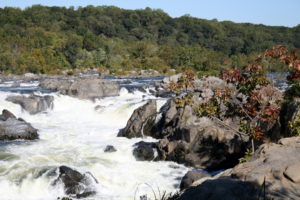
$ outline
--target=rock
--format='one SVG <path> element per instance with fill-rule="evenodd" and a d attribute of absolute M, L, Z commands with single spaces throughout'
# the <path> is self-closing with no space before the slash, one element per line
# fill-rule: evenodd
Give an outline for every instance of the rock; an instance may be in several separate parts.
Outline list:
<path fill-rule="evenodd" d="M 151 161 L 155 159 L 157 154 L 156 147 L 157 146 L 153 143 L 151 143 L 142 141 L 135 144 L 134 145 L 135 147 L 133 151 L 133 154 L 136 159 L 140 161 Z"/>
<path fill-rule="evenodd" d="M 200 118 L 196 116 L 192 107 L 187 105 L 183 108 L 177 108 L 174 100 L 170 100 L 161 110 L 162 114 L 161 120 L 157 124 L 157 135 L 160 135 L 160 138 L 165 137 L 166 139 L 160 141 L 158 145 L 159 153 L 162 159 L 174 161 L 180 163 L 186 164 L 190 166 L 207 170 L 217 170 L 232 167 L 238 163 L 238 158 L 242 156 L 245 150 L 249 140 L 249 137 L 245 136 L 241 137 L 237 132 L 218 124 L 218 121 L 214 121 L 206 117 L 202 117 Z M 235 127 L 229 123 L 228 126 Z"/>
<path fill-rule="evenodd" d="M 211 177 L 211 175 L 209 175 L 209 174 L 197 171 L 188 171 L 184 176 L 181 181 L 180 186 L 180 190 L 183 190 L 189 187 L 196 181 L 202 178 L 207 177 Z"/>
<path fill-rule="evenodd" d="M 104 152 L 108 152 L 111 153 L 112 152 L 116 152 L 117 150 L 114 146 L 110 145 L 107 145 L 104 150 Z"/>
<path fill-rule="evenodd" d="M 206 181 L 200 185 L 188 189 L 179 197 L 175 199 L 179 200 L 255 200 L 260 199 L 259 193 L 258 186 L 250 182 L 228 179 L 230 178 L 221 178 L 223 179 L 209 180 Z"/>
<path fill-rule="evenodd" d="M 168 77 L 166 77 L 161 81 L 165 84 L 169 84 L 172 80 L 172 82 L 176 83 L 182 75 L 182 73 L 178 73 L 180 74 L 176 74 Z"/>
<path fill-rule="evenodd" d="M 31 140 L 38 139 L 38 136 L 37 129 L 33 128 L 30 124 L 21 119 L 16 119 L 16 117 L 10 112 L 6 110 L 2 110 L 2 115 L 0 115 L 0 140 L 11 140 L 22 139 Z"/>
<path fill-rule="evenodd" d="M 299 183 L 300 181 L 300 160 L 299 163 L 297 163 L 287 167 L 288 168 L 284 171 L 284 175 L 289 179 L 295 183 Z"/>
<path fill-rule="evenodd" d="M 295 135 L 294 131 L 290 128 L 289 123 L 290 121 L 294 121 L 300 114 L 300 99 L 297 99 L 293 101 L 286 104 L 283 104 L 280 114 L 280 120 L 281 128 L 279 131 L 275 132 L 277 135 L 276 139 L 280 138 L 281 137 L 289 137 Z"/>
<path fill-rule="evenodd" d="M 300 161 L 300 137 L 283 138 L 276 144 L 274 143 L 264 144 L 259 147 L 249 161 L 239 164 L 232 169 L 227 171 L 218 179 L 206 181 L 195 187 L 186 190 L 179 199 L 188 199 L 192 200 L 205 199 L 257 199 L 261 198 L 278 200 L 285 199 L 299 199 L 300 193 L 299 171 Z M 264 197 L 258 195 L 265 193 Z"/>
<path fill-rule="evenodd" d="M 12 113 L 9 111 L 5 109 L 3 111 L 2 109 L 2 114 L 0 115 L 0 119 L 1 121 L 5 121 L 10 118 L 16 119 L 16 116 Z"/>
<path fill-rule="evenodd" d="M 157 107 L 156 105 L 156 101 L 154 100 L 149 100 L 146 104 L 141 107 L 140 107 L 135 110 L 127 123 L 126 127 L 120 130 L 118 134 L 118 137 L 125 137 L 130 138 L 137 137 L 150 136 L 152 131 L 148 128 L 154 126 L 149 124 L 153 124 L 155 119 L 154 119 L 150 117 L 155 117 Z"/>
<path fill-rule="evenodd" d="M 189 105 L 182 107 L 178 107 L 176 103 L 176 99 L 172 98 L 161 108 L 158 114 L 156 112 L 156 106 L 154 102 L 149 102 L 143 106 L 135 110 L 127 123 L 126 127 L 119 132 L 118 136 L 124 136 L 130 138 L 137 137 L 150 136 L 159 139 L 163 139 L 157 145 L 159 160 L 168 160 L 173 161 L 190 166 L 207 170 L 217 170 L 232 167 L 239 163 L 239 158 L 243 156 L 249 142 L 249 136 L 241 135 L 236 131 L 238 128 L 236 122 L 240 119 L 230 119 L 223 122 L 226 126 L 218 121 L 205 117 L 198 117 L 194 109 L 197 104 L 193 103 L 193 107 Z M 193 102 L 198 102 L 201 95 L 198 91 L 193 94 Z"/>
<path fill-rule="evenodd" d="M 38 75 L 31 73 L 25 73 L 23 76 L 27 78 L 38 78 Z"/>
<path fill-rule="evenodd" d="M 97 183 L 97 180 L 89 173 L 85 173 L 83 174 L 69 167 L 65 166 L 60 166 L 59 169 L 59 175 L 57 179 L 53 182 L 53 186 L 61 182 L 64 186 L 65 192 L 67 195 L 71 195 L 72 197 L 81 198 L 96 194 L 96 191 L 93 185 Z"/>
<path fill-rule="evenodd" d="M 197 79 L 195 82 L 194 87 L 195 91 L 203 91 L 204 88 L 207 88 L 211 90 L 226 88 L 224 87 L 228 86 L 225 81 L 217 77 L 211 76 L 209 76 L 201 79 Z"/>
<path fill-rule="evenodd" d="M 154 93 L 156 97 L 169 98 L 174 96 L 175 95 L 171 92 L 166 90 L 161 89 L 161 90 L 154 91 Z"/>
<path fill-rule="evenodd" d="M 6 99 L 6 100 L 20 105 L 22 108 L 23 109 L 27 111 L 31 114 L 36 114 L 40 112 L 43 112 L 54 107 L 53 106 L 54 97 L 49 95 L 44 96 L 32 95 L 28 96 L 30 97 L 22 96 L 8 96 Z"/>
<path fill-rule="evenodd" d="M 21 83 L 19 82 L 15 82 L 10 86 L 13 87 L 20 87 Z"/>
<path fill-rule="evenodd" d="M 60 93 L 68 95 L 82 99 L 87 99 L 94 100 L 92 99 L 110 96 L 118 96 L 119 94 L 120 89 L 119 84 L 113 81 L 111 81 L 94 77 L 92 77 L 86 78 L 83 77 L 79 78 L 67 79 L 49 78 L 42 81 L 41 82 L 39 86 L 44 89 L 53 90 L 59 91 Z"/>

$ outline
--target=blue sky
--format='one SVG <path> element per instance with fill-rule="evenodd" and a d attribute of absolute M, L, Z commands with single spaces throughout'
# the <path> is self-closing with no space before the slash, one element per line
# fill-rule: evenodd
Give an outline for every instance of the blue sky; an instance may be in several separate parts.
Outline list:
<path fill-rule="evenodd" d="M 112 5 L 123 8 L 130 9 L 138 9 L 147 7 L 154 8 L 159 8 L 163 10 L 173 17 L 178 17 L 187 14 L 195 17 L 207 19 L 217 19 L 220 21 L 228 20 L 236 22 L 249 22 L 258 24 L 262 24 L 280 26 L 289 26 L 291 27 L 300 24 L 300 0 L 71 0 L 4 0 L 0 0 L 0 7 L 10 6 L 24 8 L 35 4 L 39 4 L 51 6 L 63 6 L 67 7 L 71 6 L 102 5 Z"/>

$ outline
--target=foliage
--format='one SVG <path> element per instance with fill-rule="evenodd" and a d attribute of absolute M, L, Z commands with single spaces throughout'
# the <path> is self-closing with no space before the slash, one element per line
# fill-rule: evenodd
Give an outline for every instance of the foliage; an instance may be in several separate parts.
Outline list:
<path fill-rule="evenodd" d="M 250 149 L 246 149 L 248 150 L 246 151 L 244 156 L 243 157 L 239 159 L 239 163 L 244 163 L 248 161 L 250 159 L 253 154 L 253 153 Z"/>
<path fill-rule="evenodd" d="M 183 108 L 187 105 L 192 105 L 192 96 L 191 94 L 188 94 L 184 95 L 181 97 L 176 98 L 175 101 L 177 107 L 179 108 Z"/>
<path fill-rule="evenodd" d="M 294 135 L 298 135 L 299 137 L 300 133 L 300 114 L 298 113 L 293 121 L 289 121 L 288 124 L 289 128 L 291 129 L 291 133 Z"/>
<path fill-rule="evenodd" d="M 266 50 L 265 54 L 263 55 L 267 58 L 270 58 L 274 60 L 276 60 L 286 65 L 289 69 L 289 73 L 287 77 L 288 85 L 289 83 L 290 88 L 286 90 L 285 97 L 286 99 L 291 100 L 295 97 L 300 97 L 300 57 L 297 55 L 300 51 L 300 50 L 294 50 L 290 52 L 289 52 L 287 48 L 281 45 L 277 45 L 279 46 L 275 46 L 271 49 Z"/>
<path fill-rule="evenodd" d="M 206 103 L 202 104 L 194 108 L 195 112 L 198 117 L 211 116 L 213 116 L 218 115 L 219 107 L 214 103 Z"/>
<path fill-rule="evenodd" d="M 283 44 L 289 48 L 300 48 L 299 37 L 299 26 L 293 28 L 283 27 L 271 27 L 262 25 L 240 24 L 227 21 L 207 20 L 184 16 L 177 18 L 172 18 L 161 10 L 147 8 L 143 10 L 127 10 L 109 6 L 95 6 L 79 7 L 78 9 L 62 7 L 49 7 L 36 5 L 23 10 L 9 7 L 0 8 L 0 72 L 21 74 L 26 72 L 41 73 L 58 73 L 64 70 L 87 68 L 104 68 L 116 73 L 125 73 L 132 70 L 153 69 L 163 73 L 172 68 L 178 72 L 192 69 L 201 74 L 216 74 L 220 69 L 234 67 L 244 68 L 249 61 L 253 60 L 255 54 L 278 43 Z M 280 70 L 280 65 L 276 66 L 271 70 Z"/>
<path fill-rule="evenodd" d="M 195 77 L 196 77 L 195 73 L 191 70 L 187 70 L 182 74 L 176 82 L 175 82 L 172 80 L 169 85 L 169 90 L 174 93 L 178 94 L 183 91 L 186 92 L 188 92 L 188 90 L 193 88 L 194 86 Z"/>

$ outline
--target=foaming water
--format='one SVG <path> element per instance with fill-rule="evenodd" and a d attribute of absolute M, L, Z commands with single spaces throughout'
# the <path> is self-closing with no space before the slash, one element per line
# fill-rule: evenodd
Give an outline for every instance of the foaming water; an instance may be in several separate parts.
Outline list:
<path fill-rule="evenodd" d="M 47 112 L 34 115 L 30 115 L 21 109 L 19 105 L 14 104 L 4 99 L 13 93 L 6 91 L 0 91 L 0 109 L 7 109 L 30 123 L 39 130 L 40 139 L 35 141 L 0 142 L 0 199 L 9 200 L 28 199 L 56 199 L 65 195 L 62 186 L 51 184 L 56 177 L 50 177 L 40 172 L 63 165 L 68 166 L 81 172 L 91 172 L 99 182 L 96 186 L 97 194 L 86 199 L 138 199 L 142 195 L 149 197 L 157 196 L 164 191 L 175 192 L 182 176 L 186 173 L 187 168 L 172 162 L 162 162 L 136 161 L 132 154 L 133 144 L 139 142 L 141 138 L 130 139 L 117 137 L 118 130 L 125 126 L 134 109 L 146 103 L 147 99 L 156 98 L 148 94 L 140 92 L 128 93 L 126 89 L 122 89 L 120 96 L 101 99 L 94 102 L 86 100 L 82 100 L 54 93 L 54 109 Z M 105 153 L 104 149 L 108 145 L 116 146 L 117 152 Z M 165 100 L 158 100 L 158 105 L 162 106 Z M 152 138 L 145 138 L 144 141 L 156 141 Z"/>

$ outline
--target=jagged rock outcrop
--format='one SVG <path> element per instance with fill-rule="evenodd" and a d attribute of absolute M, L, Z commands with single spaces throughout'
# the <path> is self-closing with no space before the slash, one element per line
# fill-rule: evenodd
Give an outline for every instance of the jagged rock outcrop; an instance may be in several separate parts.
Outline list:
<path fill-rule="evenodd" d="M 81 198 L 89 196 L 95 194 L 96 192 L 94 185 L 98 183 L 98 181 L 89 173 L 85 173 L 83 174 L 69 167 L 65 166 L 60 166 L 58 170 L 59 170 L 59 174 L 57 179 L 53 182 L 53 186 L 59 183 L 62 183 L 64 187 L 65 191 L 66 194 L 72 196 L 72 197 Z"/>
<path fill-rule="evenodd" d="M 124 136 L 130 138 L 135 137 L 150 136 L 160 140 L 156 145 L 158 152 L 158 159 L 163 160 L 168 160 L 207 170 L 216 170 L 229 168 L 238 164 L 239 160 L 244 154 L 249 146 L 250 140 L 250 134 L 239 131 L 240 129 L 245 131 L 247 127 L 242 127 L 241 123 L 257 124 L 258 130 L 262 130 L 262 132 L 271 132 L 277 123 L 276 120 L 264 120 L 259 117 L 249 117 L 249 114 L 245 111 L 245 107 L 249 105 L 250 97 L 240 92 L 234 84 L 226 82 L 216 77 L 207 77 L 200 80 L 195 80 L 191 90 L 183 89 L 176 97 L 169 99 L 167 103 L 162 107 L 158 113 L 148 111 L 149 105 L 138 108 L 133 114 L 128 122 L 126 127 L 120 131 L 119 136 Z M 261 105 L 266 105 L 277 104 L 282 99 L 282 92 L 272 86 L 268 85 L 255 89 L 255 93 L 260 100 Z"/>
<path fill-rule="evenodd" d="M 128 121 L 126 127 L 120 130 L 118 134 L 118 137 L 124 137 L 131 138 L 136 137 L 151 136 L 152 131 L 151 130 L 154 126 L 157 109 L 156 101 L 154 100 L 149 100 L 146 104 L 136 109 Z"/>
<path fill-rule="evenodd" d="M 31 114 L 35 114 L 46 111 L 46 110 L 54 108 L 53 107 L 53 105 L 54 97 L 50 95 L 41 96 L 31 94 L 33 95 L 27 96 L 29 97 L 23 96 L 16 96 L 18 95 L 12 96 L 8 96 L 6 99 L 6 100 L 16 104 L 18 104 L 25 110 Z"/>
<path fill-rule="evenodd" d="M 224 172 L 220 178 L 213 180 L 207 180 L 195 187 L 189 188 L 183 193 L 179 199 L 183 200 L 187 199 L 191 200 L 212 199 L 210 200 L 225 199 L 258 199 L 258 198 L 279 200 L 284 199 L 299 199 L 300 195 L 300 172 L 299 168 L 300 164 L 300 137 L 283 138 L 276 144 L 274 143 L 264 144 L 259 147 L 251 158 L 247 162 L 239 164 L 232 169 Z"/>
<path fill-rule="evenodd" d="M 39 85 L 41 88 L 49 90 L 53 90 L 58 91 L 63 94 L 68 95 L 82 99 L 89 99 L 94 100 L 92 99 L 110 96 L 118 96 L 120 91 L 120 87 L 118 83 L 113 81 L 106 80 L 98 78 L 91 78 L 93 77 L 86 78 L 80 77 L 82 78 L 77 78 L 73 77 L 75 78 L 48 78 L 41 81 Z"/>
<path fill-rule="evenodd" d="M 38 139 L 39 135 L 38 137 L 37 129 L 33 128 L 30 124 L 26 122 L 22 119 L 21 118 L 17 119 L 12 113 L 7 110 L 3 110 L 1 115 L 0 116 L 0 140 L 15 140 L 20 139 L 31 140 Z"/>
<path fill-rule="evenodd" d="M 161 120 L 158 124 L 162 135 L 166 137 L 158 143 L 159 152 L 161 159 L 175 161 L 179 163 L 183 163 L 191 166 L 208 170 L 214 170 L 231 167 L 238 163 L 238 158 L 242 156 L 246 148 L 249 141 L 249 136 L 241 135 L 235 130 L 233 122 L 229 120 L 224 122 L 225 124 L 221 124 L 209 118 L 205 117 L 200 118 L 196 116 L 192 107 L 187 105 L 183 108 L 176 108 L 175 103 L 170 100 L 168 110 L 163 115 Z"/>

